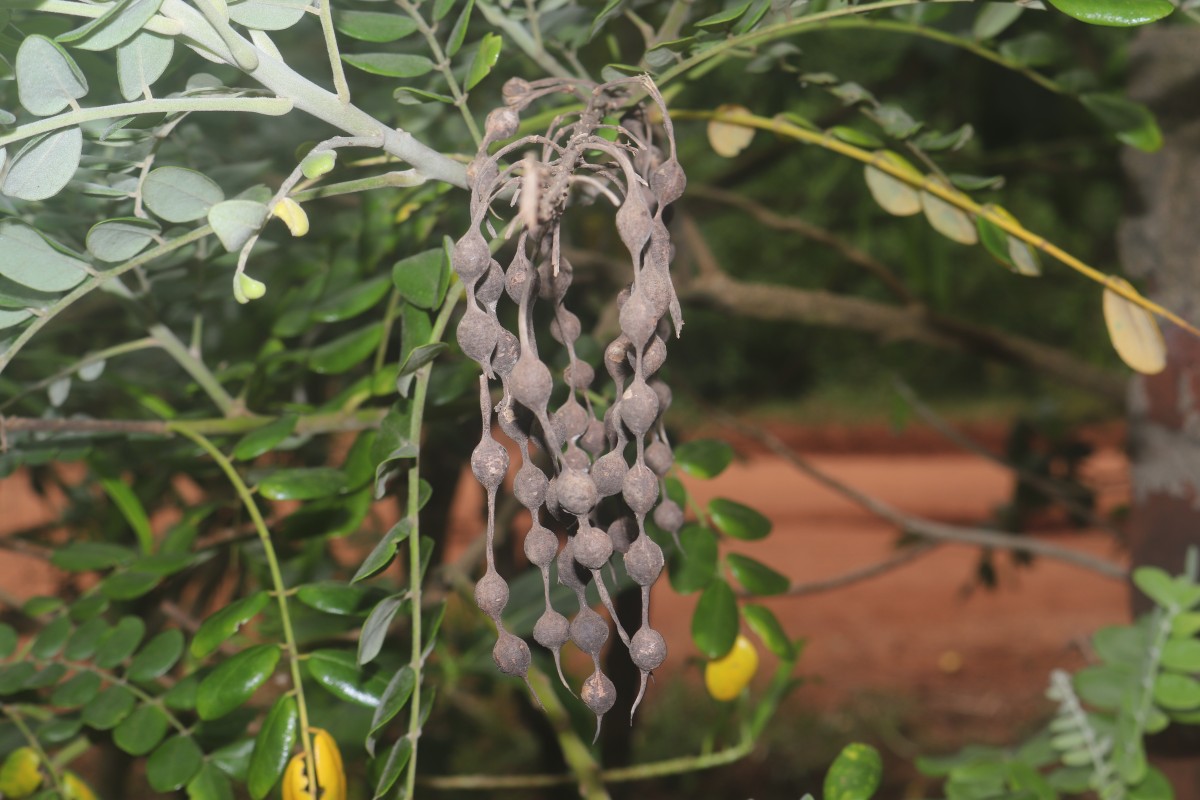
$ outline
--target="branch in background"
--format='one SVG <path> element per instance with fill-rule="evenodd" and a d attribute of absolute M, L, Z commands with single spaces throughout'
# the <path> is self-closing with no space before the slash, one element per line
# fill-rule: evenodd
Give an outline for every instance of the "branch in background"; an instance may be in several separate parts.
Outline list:
<path fill-rule="evenodd" d="M 932 552 L 942 545 L 937 542 L 925 542 L 917 544 L 905 546 L 887 558 L 866 566 L 853 569 L 836 576 L 804 582 L 793 583 L 785 593 L 790 596 L 814 594 L 840 589 L 857 583 L 877 577 L 914 561 Z M 737 594 L 742 597 L 755 597 L 752 593 L 742 589 Z"/>
<path fill-rule="evenodd" d="M 1079 361 L 1070 354 L 1018 336 L 954 319 L 919 306 L 899 307 L 824 291 L 735 280 L 723 271 L 698 228 L 684 222 L 679 237 L 697 263 L 698 276 L 678 287 L 681 299 L 704 302 L 749 318 L 799 322 L 875 334 L 887 340 L 907 340 L 988 357 L 1017 367 L 1032 369 L 1094 393 L 1117 404 L 1124 399 L 1125 383 L 1121 377 Z"/>
<path fill-rule="evenodd" d="M 0 416 L 0 432 L 9 433 L 26 431 L 48 433 L 79 434 L 138 434 L 169 437 L 180 429 L 207 436 L 242 434 L 277 421 L 277 416 L 256 415 L 227 418 L 164 421 L 148 420 L 54 419 Z M 350 413 L 336 412 L 305 415 L 298 418 L 295 433 L 311 435 L 362 430 L 378 427 L 386 413 L 387 409 L 371 408 Z"/>
<path fill-rule="evenodd" d="M 979 443 L 957 430 L 918 397 L 911 387 L 895 376 L 893 382 L 897 391 L 923 421 L 947 439 L 967 451 L 978 455 L 1016 473 L 1020 480 L 1046 497 L 1061 504 L 1073 513 L 1084 519 L 1091 525 L 1104 530 L 1119 539 L 1123 537 L 1122 532 L 1100 517 L 1091 509 L 1067 493 L 1053 480 L 1010 463 Z"/>
<path fill-rule="evenodd" d="M 858 247 L 827 230 L 797 217 L 787 217 L 777 214 L 758 203 L 739 194 L 712 187 L 688 186 L 687 192 L 689 196 L 734 206 L 748 213 L 764 226 L 778 230 L 795 233 L 832 249 L 841 255 L 849 262 L 861 267 L 878 279 L 903 303 L 918 303 L 919 300 L 886 264 Z"/>
<path fill-rule="evenodd" d="M 986 529 L 949 525 L 909 515 L 840 481 L 812 464 L 783 443 L 780 439 L 769 432 L 749 426 L 726 414 L 717 412 L 716 416 L 726 425 L 756 440 L 816 481 L 837 492 L 871 513 L 896 525 L 904 532 L 943 542 L 952 542 L 1034 554 L 1066 562 L 1111 578 L 1125 580 L 1129 573 L 1124 566 L 1095 556 L 1032 538 Z"/>

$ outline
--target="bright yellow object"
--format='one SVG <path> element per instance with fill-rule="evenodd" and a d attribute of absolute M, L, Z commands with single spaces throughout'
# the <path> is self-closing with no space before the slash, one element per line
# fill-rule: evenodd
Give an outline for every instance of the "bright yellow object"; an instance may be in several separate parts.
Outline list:
<path fill-rule="evenodd" d="M 9 754 L 0 767 L 0 796 L 17 800 L 28 797 L 34 793 L 42 782 L 42 775 L 39 769 L 39 758 L 36 751 L 29 747 L 21 747 Z"/>
<path fill-rule="evenodd" d="M 323 729 L 311 728 L 312 741 L 320 800 L 346 800 L 346 778 L 342 757 L 335 740 Z M 304 754 L 297 754 L 290 761 L 285 771 L 282 788 L 282 800 L 315 800 L 314 794 L 309 791 Z"/>
<path fill-rule="evenodd" d="M 309 230 L 309 221 L 306 213 L 300 204 L 290 197 L 284 197 L 274 207 L 273 214 L 284 222 L 293 236 L 299 237 L 305 235 Z"/>
<path fill-rule="evenodd" d="M 65 800 L 97 800 L 96 795 L 87 784 L 74 773 L 69 771 L 62 774 L 62 787 Z"/>
<path fill-rule="evenodd" d="M 705 684 L 710 695 L 715 699 L 721 701 L 729 701 L 735 699 L 749 683 L 757 671 L 759 663 L 758 653 L 751 641 L 743 635 L 738 635 L 732 648 L 725 656 L 708 662 L 705 671 Z"/>

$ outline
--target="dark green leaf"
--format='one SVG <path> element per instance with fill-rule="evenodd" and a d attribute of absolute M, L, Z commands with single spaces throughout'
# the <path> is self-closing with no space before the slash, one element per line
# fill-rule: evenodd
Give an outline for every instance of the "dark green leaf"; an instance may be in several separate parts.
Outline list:
<path fill-rule="evenodd" d="M 448 58 L 453 58 L 462 47 L 466 34 L 475 0 L 467 0 L 454 25 L 447 39 L 445 53 Z"/>
<path fill-rule="evenodd" d="M 434 63 L 426 56 L 411 54 L 377 52 L 361 54 L 342 54 L 343 61 L 359 69 L 372 74 L 398 78 L 412 78 L 427 74 L 435 68 Z"/>
<path fill-rule="evenodd" d="M 357 662 L 359 666 L 365 665 L 374 659 L 382 649 L 390 625 L 395 616 L 405 602 L 405 595 L 397 594 L 382 600 L 373 608 L 364 624 L 359 637 L 358 645 Z"/>
<path fill-rule="evenodd" d="M 716 574 L 718 547 L 717 539 L 711 530 L 696 523 L 688 523 L 679 532 L 680 548 L 673 556 L 669 571 L 669 579 L 672 587 L 678 594 L 688 594 L 706 588 Z"/>
<path fill-rule="evenodd" d="M 1023 11 L 1022 7 L 1010 2 L 991 2 L 985 4 L 976 17 L 972 29 L 972 33 L 975 38 L 981 40 L 993 39 L 1013 24 Z"/>
<path fill-rule="evenodd" d="M 155 588 L 162 581 L 162 576 L 157 574 L 138 570 L 127 570 L 113 573 L 100 584 L 100 592 L 106 597 L 113 600 L 130 600 L 143 596 Z"/>
<path fill-rule="evenodd" d="M 400 668 L 389 682 L 385 690 L 380 703 L 375 710 L 366 742 L 366 748 L 369 755 L 373 756 L 378 733 L 383 730 L 392 719 L 396 717 L 406 704 L 415 687 L 415 675 L 410 666 L 405 665 Z"/>
<path fill-rule="evenodd" d="M 356 613 L 367 592 L 364 588 L 336 581 L 325 581 L 320 583 L 301 585 L 296 592 L 297 599 L 310 607 L 329 614 L 348 615 Z"/>
<path fill-rule="evenodd" d="M 13 627 L 5 623 L 0 623 L 0 658 L 6 658 L 14 652 L 18 641 L 18 635 Z"/>
<path fill-rule="evenodd" d="M 74 717 L 59 717 L 50 719 L 38 726 L 36 736 L 45 743 L 54 744 L 62 743 L 75 738 L 80 732 L 83 726 L 82 721 Z"/>
<path fill-rule="evenodd" d="M 399 522 L 384 535 L 368 555 L 352 578 L 352 582 L 357 582 L 376 574 L 388 566 L 395 556 L 397 547 L 403 541 L 412 533 L 413 527 L 411 520 L 406 518 Z"/>
<path fill-rule="evenodd" d="M 198 673 L 192 673 L 181 679 L 162 695 L 162 699 L 166 707 L 175 711 L 189 711 L 194 710 L 196 699 L 196 694 L 200 679 Z"/>
<path fill-rule="evenodd" d="M 135 698 L 130 690 L 122 686 L 114 685 L 97 695 L 84 706 L 81 713 L 81 717 L 85 724 L 98 730 L 108 730 L 116 726 L 129 715 L 135 704 Z"/>
<path fill-rule="evenodd" d="M 111 669 L 121 663 L 135 651 L 141 642 L 145 632 L 145 624 L 139 617 L 126 616 L 121 618 L 117 624 L 102 637 L 98 644 L 94 660 L 96 665 L 103 669 Z"/>
<path fill-rule="evenodd" d="M 701 439 L 686 442 L 678 446 L 675 451 L 675 464 L 692 476 L 709 479 L 718 476 L 733 460 L 733 449 L 728 443 L 713 439 Z"/>
<path fill-rule="evenodd" d="M 86 622 L 91 621 L 109 609 L 110 603 L 108 599 L 97 594 L 80 598 L 70 607 L 69 614 L 75 622 Z"/>
<path fill-rule="evenodd" d="M 189 783 L 186 788 L 189 800 L 234 800 L 234 794 L 228 778 L 221 771 L 211 764 L 205 764 Z"/>
<path fill-rule="evenodd" d="M 66 659 L 74 661 L 82 661 L 90 658 L 95 653 L 100 641 L 109 630 L 109 626 L 103 618 L 96 617 L 86 621 L 77 628 L 68 639 L 64 652 Z"/>
<path fill-rule="evenodd" d="M 43 660 L 51 658 L 61 650 L 72 630 L 70 618 L 64 615 L 57 618 L 43 628 L 34 639 L 29 652 L 35 658 Z"/>
<path fill-rule="evenodd" d="M 1119 95 L 1090 93 L 1081 95 L 1080 100 L 1116 137 L 1120 141 L 1145 152 L 1155 152 L 1161 148 L 1163 143 L 1162 133 L 1153 114 L 1144 106 Z"/>
<path fill-rule="evenodd" d="M 380 673 L 366 679 L 356 664 L 355 655 L 347 651 L 335 650 L 318 650 L 311 653 L 304 662 L 311 676 L 323 687 L 340 699 L 370 708 L 377 708 L 386 689 L 387 682 Z"/>
<path fill-rule="evenodd" d="M 419 105 L 426 101 L 440 102 L 446 104 L 454 104 L 454 100 L 452 96 L 412 87 L 397 87 L 392 94 L 394 98 L 400 105 Z"/>
<path fill-rule="evenodd" d="M 734 538 L 745 540 L 756 540 L 764 538 L 771 532 L 772 524 L 769 519 L 754 509 L 731 500 L 720 498 L 715 498 L 709 502 L 708 511 L 715 526 L 723 533 Z"/>
<path fill-rule="evenodd" d="M 259 491 L 265 497 L 272 500 L 311 500 L 336 495 L 348 487 L 348 481 L 342 470 L 326 467 L 313 467 L 280 470 L 270 475 L 259 484 Z"/>
<path fill-rule="evenodd" d="M 1117 27 L 1126 27 L 1146 24 L 1170 15 L 1174 10 L 1174 5 L 1168 0 L 1049 0 L 1050 4 L 1065 14 L 1079 20 L 1090 24 Z"/>
<path fill-rule="evenodd" d="M 289 694 L 279 698 L 273 705 L 256 737 L 247 775 L 247 785 L 252 798 L 260 800 L 268 795 L 282 774 L 298 733 L 298 711 L 295 698 Z"/>
<path fill-rule="evenodd" d="M 73 541 L 62 547 L 55 549 L 51 557 L 51 562 L 61 569 L 74 572 L 105 569 L 122 565 L 127 565 L 136 559 L 136 552 L 123 546 L 101 542 Z"/>
<path fill-rule="evenodd" d="M 203 754 L 191 736 L 176 735 L 163 742 L 150 756 L 146 764 L 146 776 L 151 787 L 159 792 L 172 792 L 183 788 L 199 771 L 203 764 Z"/>
<path fill-rule="evenodd" d="M 742 555 L 730 553 L 726 557 L 726 562 L 735 579 L 748 591 L 753 594 L 766 596 L 785 593 L 790 585 L 790 580 L 784 575 L 754 559 Z"/>
<path fill-rule="evenodd" d="M 442 352 L 448 348 L 447 344 L 440 342 L 417 346 L 408 355 L 399 369 L 398 378 L 414 374 L 422 367 L 431 362 Z"/>
<path fill-rule="evenodd" d="M 0 667 L 0 696 L 12 694 L 23 689 L 26 683 L 37 671 L 35 666 L 31 662 L 24 661 Z"/>
<path fill-rule="evenodd" d="M 39 670 L 25 682 L 24 688 L 29 689 L 39 689 L 48 687 L 54 685 L 67 673 L 67 667 L 60 663 L 52 663 Z"/>
<path fill-rule="evenodd" d="M 771 610 L 764 606 L 749 603 L 741 608 L 742 615 L 750 629 L 760 638 L 768 649 L 780 659 L 788 660 L 795 657 L 795 648 L 775 615 Z"/>
<path fill-rule="evenodd" d="M 725 25 L 731 23 L 747 11 L 750 5 L 749 0 L 748 1 L 730 7 L 699 20 L 693 23 L 696 27 L 720 27 Z"/>
<path fill-rule="evenodd" d="M 701 595 L 692 616 L 692 637 L 697 647 L 706 658 L 713 659 L 723 656 L 731 649 L 736 639 L 738 630 L 738 609 L 733 591 L 729 585 L 722 578 L 714 578 Z"/>
<path fill-rule="evenodd" d="M 405 768 L 412 754 L 412 741 L 407 737 L 400 737 L 393 746 L 383 767 L 376 785 L 374 800 L 379 800 L 387 795 Z"/>
<path fill-rule="evenodd" d="M 877 750 L 869 745 L 854 743 L 844 748 L 829 769 L 824 784 L 824 800 L 870 800 L 880 785 L 882 778 L 882 759 Z"/>
<path fill-rule="evenodd" d="M 251 460 L 264 454 L 273 449 L 293 432 L 298 420 L 298 416 L 294 414 L 287 414 L 272 422 L 251 431 L 246 434 L 238 441 L 233 450 L 233 457 L 238 460 Z"/>
<path fill-rule="evenodd" d="M 323 322 L 335 322 L 350 319 L 370 309 L 382 300 L 389 288 L 389 282 L 387 276 L 379 276 L 373 279 L 365 281 L 357 281 L 352 285 L 321 300 L 313 309 L 312 319 Z"/>
<path fill-rule="evenodd" d="M 310 352 L 308 366 L 312 371 L 322 374 L 341 374 L 353 368 L 373 354 L 381 341 L 383 333 L 382 323 L 375 323 L 344 335 L 334 340 L 315 348 Z"/>
<path fill-rule="evenodd" d="M 841 140 L 859 147 L 875 149 L 883 146 L 883 142 L 878 137 L 848 126 L 842 126 L 838 125 L 829 129 L 829 133 Z"/>
<path fill-rule="evenodd" d="M 498 34 L 488 33 L 482 39 L 468 71 L 464 87 L 465 91 L 470 91 L 489 74 L 496 63 L 504 40 Z"/>
<path fill-rule="evenodd" d="M 402 14 L 360 11 L 335 10 L 333 15 L 335 28 L 340 32 L 354 39 L 371 42 L 382 43 L 396 41 L 409 35 L 417 30 L 417 22 Z"/>
<path fill-rule="evenodd" d="M 194 636 L 190 649 L 192 657 L 203 658 L 212 653 L 239 630 L 241 626 L 261 612 L 269 600 L 269 595 L 263 590 L 229 604 L 206 619 L 201 625 Z"/>
<path fill-rule="evenodd" d="M 211 752 L 208 756 L 208 761 L 233 780 L 242 783 L 246 783 L 254 748 L 254 739 L 242 737 Z M 256 710 L 246 708 L 215 723 L 203 723 L 199 730 L 203 732 L 221 730 L 220 726 L 229 725 L 225 730 L 243 730 L 249 720 L 257 716 Z"/>
<path fill-rule="evenodd" d="M 155 636 L 133 659 L 126 673 L 126 679 L 140 682 L 151 681 L 164 675 L 176 664 L 183 652 L 184 646 L 184 635 L 177 629 L 168 629 Z"/>
<path fill-rule="evenodd" d="M 113 730 L 114 743 L 125 752 L 135 756 L 145 755 L 155 748 L 164 737 L 169 727 L 168 719 L 159 707 L 147 704 L 138 707 Z"/>
<path fill-rule="evenodd" d="M 78 708 L 87 704 L 96 696 L 101 684 L 101 678 L 96 673 L 88 671 L 80 671 L 55 689 L 51 697 L 51 703 L 56 706 L 69 709 Z"/>
<path fill-rule="evenodd" d="M 64 603 L 61 598 L 50 596 L 34 596 L 25 601 L 22 607 L 22 611 L 27 615 L 33 617 L 38 617 L 57 610 L 63 607 Z"/>
<path fill-rule="evenodd" d="M 220 664 L 202 680 L 197 690 L 196 709 L 201 720 L 213 720 L 225 715 L 245 703 L 254 693 L 273 674 L 280 657 L 280 648 L 275 645 L 256 645 L 241 652 Z"/>
<path fill-rule="evenodd" d="M 424 309 L 433 309 L 441 304 L 449 284 L 449 270 L 444 248 L 438 247 L 407 257 L 395 263 L 392 270 L 392 282 L 405 301 Z"/>

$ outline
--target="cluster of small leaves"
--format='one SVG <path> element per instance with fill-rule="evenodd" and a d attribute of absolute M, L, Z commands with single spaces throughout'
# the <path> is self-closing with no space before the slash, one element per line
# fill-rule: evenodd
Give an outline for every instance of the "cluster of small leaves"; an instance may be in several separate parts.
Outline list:
<path fill-rule="evenodd" d="M 1041 734 L 1015 750 L 972 747 L 952 757 L 921 759 L 917 764 L 926 774 L 948 778 L 945 789 L 948 800 L 987 800 L 1023 790 L 1038 800 L 1054 800 L 1060 796 L 1094 792 L 1102 800 L 1169 800 L 1175 794 L 1163 773 L 1147 762 L 1144 739 L 1167 728 L 1171 722 L 1190 724 L 1200 723 L 1200 682 L 1193 676 L 1200 671 L 1200 619 L 1200 584 L 1187 575 L 1174 577 L 1155 567 L 1141 567 L 1134 572 L 1134 583 L 1158 606 L 1133 624 L 1102 628 L 1091 639 L 1098 662 L 1072 675 L 1057 669 L 1051 676 L 1047 696 L 1059 705 L 1055 716 Z"/>
<path fill-rule="evenodd" d="M 649 623 L 649 591 L 664 567 L 662 550 L 645 532 L 650 513 L 672 532 L 682 526 L 682 510 L 667 498 L 659 503 L 659 485 L 674 460 L 661 418 L 672 400 L 668 386 L 654 377 L 665 361 L 668 314 L 678 334 L 683 322 L 668 270 L 672 248 L 663 211 L 683 194 L 686 179 L 676 157 L 672 127 L 661 98 L 651 82 L 625 79 L 582 89 L 577 82 L 510 80 L 505 88 L 506 105 L 489 114 L 484 141 L 469 169 L 472 183 L 471 228 L 455 245 L 452 265 L 468 291 L 468 306 L 456 333 L 462 350 L 479 364 L 482 437 L 471 458 L 472 470 L 488 494 L 487 570 L 476 586 L 476 604 L 493 619 L 500 634 L 492 656 L 503 673 L 525 677 L 531 660 L 527 644 L 506 630 L 501 616 L 509 597 L 508 585 L 494 568 L 495 496 L 509 468 L 508 451 L 493 438 L 489 379 L 499 379 L 503 392 L 497 412 L 500 428 L 520 448 L 523 463 L 515 478 L 514 494 L 533 516 L 525 541 L 526 556 L 542 571 L 546 608 L 534 629 L 535 640 L 558 656 L 568 640 L 592 657 L 595 671 L 584 682 L 580 696 L 600 721 L 616 700 L 615 686 L 600 669 L 600 652 L 610 633 L 606 622 L 585 600 L 585 581 L 593 581 L 641 675 L 640 702 L 648 677 L 666 658 L 665 640 Z M 632 260 L 633 283 L 617 298 L 622 334 L 604 349 L 603 363 L 614 383 L 616 399 L 600 418 L 590 392 L 596 369 L 580 358 L 574 345 L 581 335 L 581 320 L 564 304 L 574 269 L 561 252 L 561 224 L 574 195 L 614 202 L 616 229 Z M 564 91 L 578 95 L 586 107 L 576 115 L 557 118 L 545 135 L 521 137 L 488 154 L 488 146 L 516 135 L 521 111 L 540 97 Z M 617 556 L 642 593 L 642 624 L 632 637 L 621 627 L 600 570 Z M 538 353 L 533 314 L 538 297 L 552 304 L 551 335 L 567 349 L 568 364 L 561 376 L 567 397 L 553 409 L 554 377 Z M 481 225 L 491 226 L 492 202 L 510 192 L 518 211 L 507 231 L 523 226 L 507 270 L 493 259 Z M 643 109 L 635 108 L 617 122 L 605 120 L 629 102 L 629 89 L 648 92 L 662 110 L 667 153 L 656 147 Z M 550 604 L 550 564 L 557 563 L 558 581 L 575 592 L 580 610 L 571 622 Z M 518 307 L 516 335 L 501 326 L 496 307 L 505 292 Z M 542 521 L 541 511 L 568 533 L 564 546 Z M 531 442 L 549 458 L 550 477 L 532 460 Z M 522 148 L 530 148 L 517 164 L 500 169 L 500 159 Z"/>

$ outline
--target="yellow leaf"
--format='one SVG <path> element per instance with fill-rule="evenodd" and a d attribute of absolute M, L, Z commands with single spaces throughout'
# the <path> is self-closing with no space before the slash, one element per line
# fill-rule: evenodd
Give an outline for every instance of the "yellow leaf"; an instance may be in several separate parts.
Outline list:
<path fill-rule="evenodd" d="M 1134 370 L 1144 374 L 1157 374 L 1166 367 L 1166 345 L 1157 322 L 1152 314 L 1119 294 L 1110 287 L 1104 291 L 1103 307 L 1104 315 L 1112 344 L 1123 361 Z M 1119 277 L 1109 276 L 1109 282 L 1136 294 L 1131 284 Z"/>
<path fill-rule="evenodd" d="M 39 769 L 39 758 L 35 750 L 30 747 L 21 747 L 11 752 L 0 767 L 0 793 L 3 797 L 17 799 L 29 797 L 42 783 L 42 775 Z"/>
<path fill-rule="evenodd" d="M 754 137 L 755 132 L 753 128 L 732 124 L 713 119 L 708 122 L 707 133 L 710 144 L 715 152 L 722 157 L 731 158 L 736 156 L 748 146 Z M 715 109 L 718 114 L 751 114 L 747 108 L 734 104 L 724 104 Z"/>
<path fill-rule="evenodd" d="M 955 205 L 927 191 L 922 191 L 921 200 L 927 220 L 934 229 L 951 240 L 967 245 L 975 245 L 978 241 L 978 232 L 969 215 Z"/>
<path fill-rule="evenodd" d="M 317 728 L 310 728 L 314 754 L 316 778 L 319 788 L 317 795 L 323 800 L 346 800 L 346 778 L 342 757 L 336 742 L 327 731 Z M 303 754 L 297 754 L 290 761 L 285 771 L 282 788 L 282 800 L 314 800 L 314 795 L 309 790 Z"/>
<path fill-rule="evenodd" d="M 309 221 L 306 213 L 297 201 L 289 197 L 284 197 L 274 206 L 273 215 L 281 219 L 287 226 L 292 235 L 297 237 L 304 236 L 309 230 Z"/>
<path fill-rule="evenodd" d="M 759 663 L 758 653 L 752 642 L 743 635 L 738 635 L 732 648 L 725 656 L 708 662 L 705 669 L 705 684 L 710 695 L 721 702 L 735 699 L 749 683 L 757 671 Z"/>

